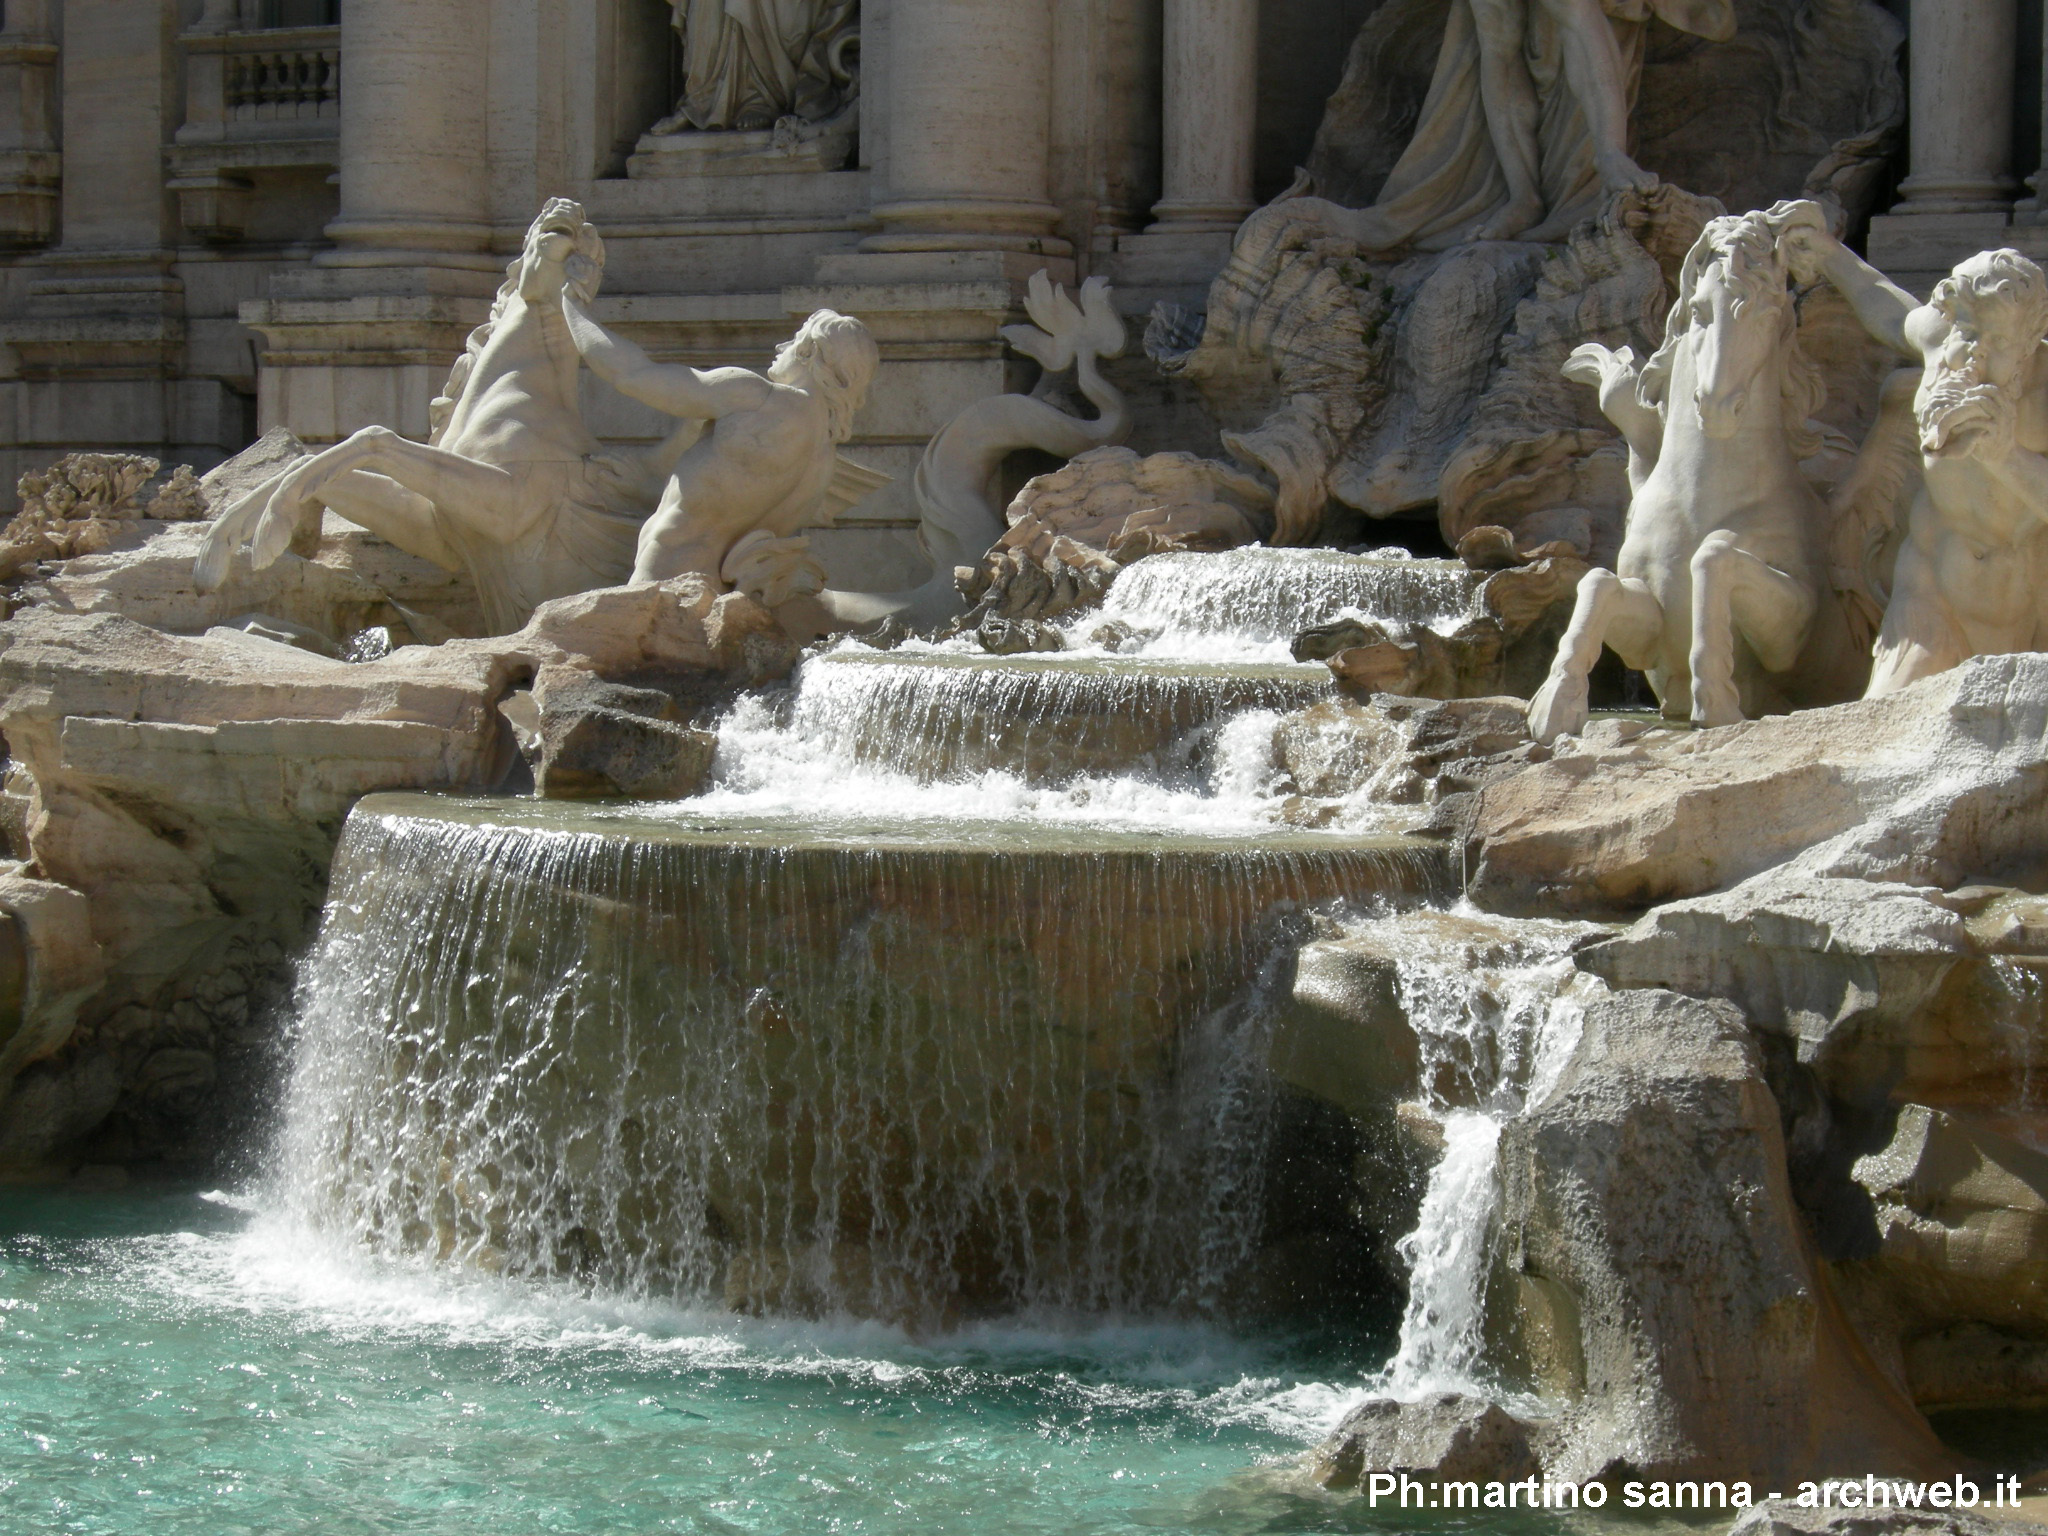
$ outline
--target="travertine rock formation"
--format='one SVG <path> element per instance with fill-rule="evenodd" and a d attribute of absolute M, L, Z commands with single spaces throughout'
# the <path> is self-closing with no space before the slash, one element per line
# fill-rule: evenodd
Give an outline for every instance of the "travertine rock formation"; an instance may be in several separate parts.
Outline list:
<path fill-rule="evenodd" d="M 1301 632 L 1292 645 L 1296 660 L 1323 659 L 1348 694 L 1359 695 L 1382 693 L 1437 699 L 1527 696 L 1538 684 L 1569 616 L 1575 587 L 1588 569 L 1584 561 L 1566 552 L 1496 571 L 1481 584 L 1463 621 L 1448 632 L 1408 621 L 1343 618 Z M 1478 533 L 1504 533 L 1497 529 L 1479 529 Z"/>
<path fill-rule="evenodd" d="M 1788 1179 L 1779 1116 L 1756 1044 L 1735 1009 L 1652 989 L 1620 993 L 1587 1007 L 1579 1044 L 1554 1091 L 1502 1130 L 1502 1276 L 1522 1324 L 1517 1342 L 1532 1378 L 1562 1392 L 1566 1404 L 1547 1436 L 1545 1471 L 1558 1480 L 1581 1480 L 1630 1468 L 1629 1476 L 1741 1478 L 1768 1488 L 1820 1472 L 1850 1476 L 1878 1466 L 1900 1475 L 1930 1475 L 1951 1462 L 1903 1394 L 1872 1371 L 1830 1299 Z"/>
<path fill-rule="evenodd" d="M 1984 1511 L 1924 1506 L 1917 1508 L 1849 1508 L 1801 1504 L 1794 1499 L 1768 1500 L 1736 1519 L 1727 1536 L 2043 1536 L 2048 1527 L 2016 1516 L 2009 1507 L 1988 1513 Z M 1981 1474 L 1971 1482 L 1985 1502 L 1992 1498 L 1989 1481 Z"/>
<path fill-rule="evenodd" d="M 709 772 L 717 740 L 712 732 L 690 725 L 684 711 L 667 691 L 607 683 L 579 667 L 544 667 L 531 690 L 514 694 L 497 706 L 512 725 L 541 797 L 563 799 L 622 798 L 662 800 L 680 798 L 701 788 Z"/>
<path fill-rule="evenodd" d="M 10 581 L 38 562 L 102 553 L 115 546 L 123 531 L 117 525 L 147 519 L 169 522 L 204 518 L 207 502 L 190 466 L 179 466 L 146 502 L 141 493 L 160 470 L 159 460 L 140 456 L 78 453 L 67 455 L 44 470 L 22 476 L 18 488 L 22 508 L 0 536 L 0 582 Z"/>
<path fill-rule="evenodd" d="M 1126 447 L 1104 447 L 1082 453 L 1062 469 L 1029 481 L 1012 503 L 1007 514 L 1010 525 L 962 588 L 975 607 L 969 618 L 1048 619 L 1097 604 L 1121 567 L 1150 554 L 1179 550 L 1220 551 L 1253 542 L 1269 529 L 1270 490 L 1257 479 L 1222 464 L 1177 451 L 1142 457 Z"/>
<path fill-rule="evenodd" d="M 31 969 L 19 1015 L 0 1044 L 0 1166 L 29 1166 L 96 1128 L 105 1157 L 200 1153 L 233 1128 L 200 1107 L 236 1101 L 234 1075 L 254 1075 L 270 1032 L 263 1012 L 281 1001 L 285 962 L 323 900 L 327 865 L 345 813 L 361 794 L 389 788 L 490 788 L 504 782 L 519 760 L 512 731 L 496 706 L 538 675 L 592 674 L 628 683 L 660 674 L 686 709 L 788 670 L 794 650 L 766 609 L 691 578 L 657 586 L 592 592 L 543 607 L 518 635 L 405 649 L 358 666 L 244 635 L 216 638 L 169 635 L 122 616 L 29 608 L 0 633 L 0 720 L 13 758 L 8 794 L 20 797 L 29 883 L 0 883 L 0 908 L 28 931 L 31 952 L 85 956 L 84 941 L 58 932 L 38 908 L 64 909 L 60 887 L 82 898 L 105 977 L 81 999 L 89 957 Z"/>
<path fill-rule="evenodd" d="M 1378 1398 L 1354 1408 L 1313 1453 L 1312 1475 L 1323 1487 L 1335 1490 L 1359 1487 L 1365 1473 L 1375 1472 L 1438 1480 L 1517 1481 L 1538 1474 L 1539 1464 L 1531 1448 L 1529 1427 L 1495 1404 L 1453 1393 L 1442 1393 L 1413 1404 Z"/>
<path fill-rule="evenodd" d="M 1381 692 L 1363 700 L 1335 700 L 1283 717 L 1275 731 L 1276 758 L 1302 800 L 1295 808 L 1299 819 L 1312 823 L 1331 819 L 1361 802 L 1381 805 L 1440 804 L 1525 766 L 1534 750 L 1514 699 L 1494 697 L 1435 700 Z"/>
<path fill-rule="evenodd" d="M 2039 766 L 2048 755 L 2048 656 L 2025 654 L 1983 657 L 1888 697 L 1694 733 L 1592 727 L 1568 752 L 1484 791 L 1472 835 L 1473 896 L 1496 911 L 1628 912 L 1714 891 L 1810 851 L 1800 866 L 1810 875 L 1834 875 L 1953 888 L 1976 876 L 2029 884 L 2048 873 L 2048 788 Z"/>

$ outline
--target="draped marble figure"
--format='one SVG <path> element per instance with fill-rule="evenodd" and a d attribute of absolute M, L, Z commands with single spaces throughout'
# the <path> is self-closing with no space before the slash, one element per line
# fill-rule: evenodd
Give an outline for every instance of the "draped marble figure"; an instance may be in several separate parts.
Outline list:
<path fill-rule="evenodd" d="M 851 42 L 857 41 L 858 0 L 673 0 L 674 25 L 683 42 L 685 88 L 674 115 L 655 131 L 766 129 L 788 115 L 813 123 L 830 117 L 846 103 L 851 82 L 845 55 Z"/>
<path fill-rule="evenodd" d="M 1595 212 L 1607 193 L 1627 187 L 1654 188 L 1657 178 L 1637 166 L 1629 151 L 1629 121 L 1641 72 L 1645 30 L 1653 19 L 1710 40 L 1726 41 L 1737 29 L 1732 0 L 1449 0 L 1443 42 L 1414 135 L 1370 209 L 1302 208 L 1303 198 L 1280 204 L 1291 218 L 1306 218 L 1371 250 L 1440 249 L 1473 240 L 1556 240 Z"/>

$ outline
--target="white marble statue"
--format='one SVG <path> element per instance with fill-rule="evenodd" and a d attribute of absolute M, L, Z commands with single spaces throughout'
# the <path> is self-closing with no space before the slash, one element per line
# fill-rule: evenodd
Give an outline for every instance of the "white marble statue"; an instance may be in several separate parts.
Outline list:
<path fill-rule="evenodd" d="M 200 589 L 211 592 L 225 580 L 235 554 L 247 543 L 256 567 L 267 566 L 285 552 L 303 521 L 325 508 L 446 569 L 471 576 L 492 633 L 518 630 L 541 601 L 623 582 L 631 571 L 642 524 L 667 473 L 694 436 L 695 423 L 648 453 L 605 452 L 584 425 L 578 401 L 578 358 L 562 311 L 565 291 L 589 301 L 602 274 L 603 244 L 578 203 L 555 198 L 534 221 L 484 324 L 474 332 L 431 411 L 431 440 L 423 445 L 375 425 L 291 467 L 222 511 L 207 539 L 195 573 Z"/>
<path fill-rule="evenodd" d="M 837 511 L 881 480 L 846 463 L 839 455 L 879 364 L 878 348 L 861 321 L 827 310 L 818 310 L 780 350 L 765 374 L 734 366 L 708 370 L 655 362 L 635 344 L 612 335 L 591 319 L 578 292 L 565 287 L 560 301 L 575 348 L 597 376 L 621 392 L 681 421 L 691 440 L 673 462 L 656 509 L 640 532 L 630 580 L 646 584 L 692 572 L 769 596 L 799 592 L 805 584 L 789 567 L 802 553 L 791 541 L 802 528 L 828 524 Z"/>
<path fill-rule="evenodd" d="M 770 128 L 789 115 L 811 123 L 831 117 L 846 104 L 851 78 L 847 54 L 858 38 L 858 0 L 672 0 L 675 27 L 683 44 L 684 88 L 674 114 L 654 128 L 656 134 L 698 130 L 756 130 Z"/>
<path fill-rule="evenodd" d="M 956 568 L 976 566 L 1007 531 L 1004 510 L 996 486 L 1003 463 L 1013 453 L 1030 449 L 1065 459 L 1124 440 L 1132 421 L 1123 393 L 1101 376 L 1099 360 L 1119 356 L 1126 342 L 1125 326 L 1113 305 L 1107 280 L 1091 277 L 1082 286 L 1078 305 L 1040 271 L 1032 274 L 1025 303 L 1031 323 L 1003 327 L 1005 341 L 1041 365 L 1042 376 L 1031 394 L 1001 394 L 970 403 L 932 437 L 913 480 L 920 515 L 919 540 L 934 570 L 920 587 L 899 593 L 823 592 L 820 599 L 839 626 L 861 626 L 894 616 L 914 626 L 936 625 L 965 611 L 968 605 L 955 581 Z M 1097 409 L 1093 421 L 1072 415 L 1048 398 L 1056 381 L 1071 368 L 1081 394 Z"/>
<path fill-rule="evenodd" d="M 1629 126 L 1648 22 L 1656 18 L 1686 32 L 1721 42 L 1735 35 L 1734 0 L 1450 0 L 1443 44 L 1415 132 L 1371 208 L 1347 209 L 1318 198 L 1289 198 L 1252 217 L 1301 221 L 1372 250 L 1441 249 L 1475 240 L 1558 240 L 1596 211 L 1609 192 L 1657 185 L 1630 155 Z"/>
<path fill-rule="evenodd" d="M 1831 516 L 1800 465 L 1822 445 L 1809 420 L 1826 398 L 1819 373 L 1801 352 L 1782 230 L 1799 205 L 1781 205 L 1772 212 L 1714 219 L 1687 256 L 1661 349 L 1639 368 L 1631 352 L 1588 344 L 1573 354 L 1567 376 L 1599 387 L 1601 407 L 1629 442 L 1632 497 L 1615 570 L 1589 571 L 1548 677 L 1529 707 L 1530 732 L 1541 742 L 1582 729 L 1588 717 L 1588 676 L 1605 644 L 1646 675 L 1667 716 L 1715 727 L 1774 709 L 1843 701 L 1861 692 L 1867 671 L 1868 630 L 1857 625 L 1858 608 L 1835 590 Z"/>
<path fill-rule="evenodd" d="M 1809 216 L 1787 235 L 1802 274 L 1825 280 L 1844 293 L 1868 332 L 1925 371 L 1898 374 L 1863 458 L 1875 461 L 1879 499 L 1893 500 L 1887 457 L 1920 481 L 1911 498 L 1867 691 L 1886 694 L 1980 654 L 2048 650 L 2048 341 L 2048 274 L 2013 249 L 1987 251 L 1961 262 L 1924 304 L 1893 284 L 1834 239 L 1820 221 Z"/>

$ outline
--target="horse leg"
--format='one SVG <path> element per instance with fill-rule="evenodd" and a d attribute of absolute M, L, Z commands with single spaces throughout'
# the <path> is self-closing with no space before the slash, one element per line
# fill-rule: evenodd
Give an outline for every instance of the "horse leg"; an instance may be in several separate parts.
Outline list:
<path fill-rule="evenodd" d="M 375 534 L 399 548 L 451 571 L 460 572 L 466 569 L 461 555 L 447 540 L 436 519 L 434 504 L 385 475 L 359 469 L 342 472 L 323 486 L 319 497 L 326 507 L 348 521 Z"/>
<path fill-rule="evenodd" d="M 385 477 L 432 504 L 438 513 L 480 534 L 502 542 L 517 537 L 545 506 L 537 505 L 523 517 L 517 504 L 519 477 L 509 470 L 406 439 L 387 428 L 372 426 L 299 466 L 287 475 L 289 494 L 300 499 L 321 500 L 323 490 L 351 471 L 365 471 Z"/>
<path fill-rule="evenodd" d="M 1585 575 L 1578 586 L 1573 614 L 1560 641 L 1548 678 L 1532 700 L 1528 712 L 1531 735 L 1545 744 L 1564 734 L 1576 734 L 1584 728 L 1589 714 L 1588 677 L 1604 646 L 1612 646 L 1631 667 L 1644 667 L 1655 660 L 1664 620 L 1663 608 L 1645 583 L 1596 568 Z"/>
<path fill-rule="evenodd" d="M 513 495 L 518 480 L 505 470 L 407 440 L 382 427 L 370 427 L 298 463 L 244 496 L 219 515 L 203 547 L 196 574 L 201 591 L 213 591 L 225 580 L 234 552 L 247 542 L 255 569 L 268 567 L 288 548 L 293 532 L 309 505 L 324 505 L 329 492 L 340 515 L 362 512 L 375 519 L 361 524 L 445 568 L 461 570 L 461 562 L 439 529 L 436 512 L 468 525 L 470 530 L 502 542 L 517 537 L 548 505 L 540 500 L 521 514 Z"/>
<path fill-rule="evenodd" d="M 1692 592 L 1692 640 L 1689 663 L 1692 680 L 1692 722 L 1705 728 L 1735 723 L 1744 718 L 1735 677 L 1736 639 L 1738 631 L 1766 672 L 1786 672 L 1796 663 L 1809 637 L 1819 598 L 1810 587 L 1740 546 L 1733 534 L 1723 529 L 1706 537 L 1690 561 Z"/>

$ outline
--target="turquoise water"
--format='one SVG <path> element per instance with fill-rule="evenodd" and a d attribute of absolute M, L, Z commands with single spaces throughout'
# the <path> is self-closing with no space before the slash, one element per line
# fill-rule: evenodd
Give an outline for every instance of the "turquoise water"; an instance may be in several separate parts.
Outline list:
<path fill-rule="evenodd" d="M 591 1298 L 541 1285 L 342 1262 L 223 1196 L 174 1189 L 100 1193 L 0 1189 L 0 1532 L 321 1533 L 733 1532 L 1234 1533 L 1372 1529 L 1356 1502 L 1323 1495 L 1288 1475 L 1284 1463 L 1365 1394 L 1361 1378 L 1298 1344 L 1242 1339 L 1199 1327 L 987 1328 L 923 1342 L 878 1325 L 777 1323 Z"/>

